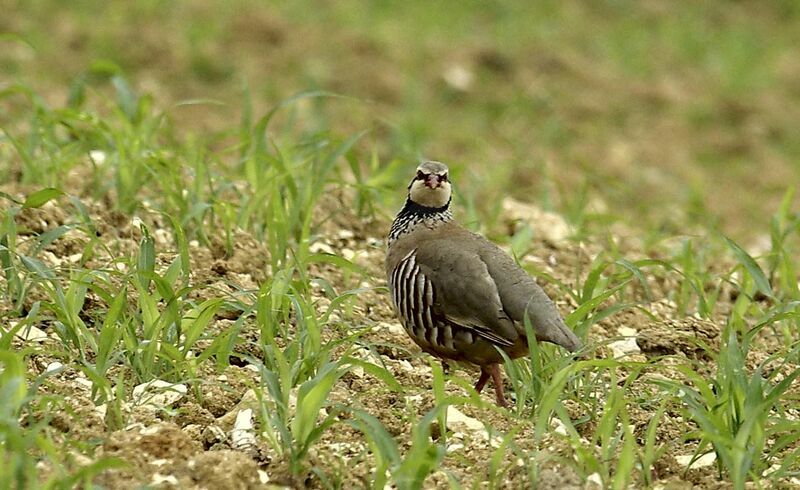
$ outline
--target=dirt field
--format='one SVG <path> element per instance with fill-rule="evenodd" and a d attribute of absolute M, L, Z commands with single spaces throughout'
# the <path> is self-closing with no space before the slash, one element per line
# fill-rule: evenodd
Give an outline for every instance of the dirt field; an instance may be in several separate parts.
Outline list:
<path fill-rule="evenodd" d="M 798 488 L 800 436 L 798 235 L 796 122 L 800 117 L 800 14 L 791 2 L 619 3 L 388 4 L 382 7 L 343 2 L 314 5 L 207 1 L 186 4 L 131 3 L 93 8 L 56 2 L 13 3 L 0 21 L 0 65 L 10 78 L 0 82 L 0 389 L 8 401 L 0 412 L 0 487 L 335 488 L 725 488 Z M 504 377 L 513 408 L 497 409 L 490 394 L 474 395 L 475 367 L 451 365 L 447 375 L 404 334 L 391 307 L 384 275 L 385 237 L 419 157 L 443 159 L 453 168 L 456 217 L 517 255 L 589 346 L 587 359 L 571 360 L 550 345 L 508 366 Z"/>

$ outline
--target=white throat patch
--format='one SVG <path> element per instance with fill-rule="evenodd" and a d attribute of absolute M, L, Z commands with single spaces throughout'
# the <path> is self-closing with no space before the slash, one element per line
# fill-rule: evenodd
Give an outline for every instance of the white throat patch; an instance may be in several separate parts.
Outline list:
<path fill-rule="evenodd" d="M 451 184 L 447 181 L 441 182 L 439 186 L 433 189 L 426 186 L 424 181 L 418 180 L 413 181 L 409 190 L 409 196 L 412 201 L 422 206 L 433 208 L 439 208 L 444 206 L 450 201 L 451 195 Z"/>

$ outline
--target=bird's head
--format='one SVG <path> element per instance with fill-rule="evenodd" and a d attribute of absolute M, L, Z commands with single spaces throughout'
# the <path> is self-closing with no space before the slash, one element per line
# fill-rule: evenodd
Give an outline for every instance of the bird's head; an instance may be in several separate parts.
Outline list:
<path fill-rule="evenodd" d="M 416 174 L 409 186 L 409 199 L 418 205 L 431 208 L 441 208 L 445 206 L 450 202 L 452 190 L 448 175 L 449 169 L 445 164 L 434 161 L 426 161 L 419 165 L 416 170 Z"/>

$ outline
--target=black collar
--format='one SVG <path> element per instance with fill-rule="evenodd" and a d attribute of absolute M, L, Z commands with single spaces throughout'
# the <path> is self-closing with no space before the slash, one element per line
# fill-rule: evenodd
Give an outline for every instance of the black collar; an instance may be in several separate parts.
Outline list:
<path fill-rule="evenodd" d="M 401 214 L 407 214 L 430 215 L 444 212 L 448 210 L 452 197 L 448 201 L 446 204 L 440 207 L 432 207 L 424 206 L 413 201 L 408 197 Z"/>

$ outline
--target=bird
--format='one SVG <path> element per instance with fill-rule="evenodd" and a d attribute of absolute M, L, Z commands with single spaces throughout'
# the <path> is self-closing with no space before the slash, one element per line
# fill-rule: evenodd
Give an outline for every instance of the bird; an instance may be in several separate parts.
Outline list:
<path fill-rule="evenodd" d="M 572 352 L 579 351 L 583 345 L 577 335 L 567 326 L 555 305 L 539 285 L 509 255 L 483 236 L 465 229 L 455 221 L 451 210 L 452 192 L 448 166 L 438 161 L 424 161 L 418 167 L 409 185 L 406 201 L 391 225 L 387 242 L 385 270 L 393 304 L 401 324 L 414 342 L 424 351 L 442 360 L 443 365 L 449 360 L 474 364 L 480 367 L 481 374 L 474 388 L 479 394 L 491 377 L 494 386 L 497 405 L 507 407 L 499 365 L 503 362 L 502 351 L 513 360 L 529 353 L 525 322 L 526 315 L 537 340 L 556 344 Z"/>

